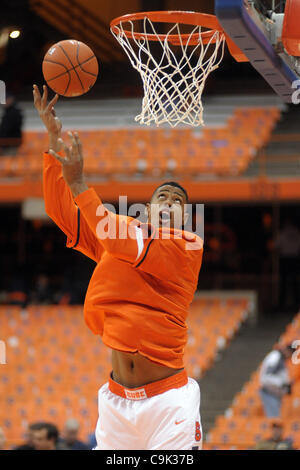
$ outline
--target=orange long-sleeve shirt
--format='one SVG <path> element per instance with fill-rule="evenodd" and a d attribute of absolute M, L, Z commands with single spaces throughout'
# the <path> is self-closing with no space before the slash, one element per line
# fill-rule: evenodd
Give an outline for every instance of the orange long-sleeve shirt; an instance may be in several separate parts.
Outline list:
<path fill-rule="evenodd" d="M 101 335 L 104 343 L 110 348 L 127 352 L 138 352 L 153 361 L 169 367 L 183 368 L 183 355 L 187 337 L 186 317 L 197 286 L 198 276 L 202 262 L 203 246 L 202 240 L 193 234 L 179 230 L 162 228 L 158 229 L 129 217 L 116 215 L 106 209 L 92 187 L 74 199 L 62 175 L 61 164 L 51 155 L 44 153 L 44 195 L 46 212 L 67 236 L 67 246 L 77 250 L 94 260 L 97 264 L 87 290 L 84 307 L 84 317 L 87 324 L 94 333 Z M 170 238 L 162 238 L 166 230 L 171 232 Z M 193 243 L 193 249 L 186 249 L 188 243 Z"/>

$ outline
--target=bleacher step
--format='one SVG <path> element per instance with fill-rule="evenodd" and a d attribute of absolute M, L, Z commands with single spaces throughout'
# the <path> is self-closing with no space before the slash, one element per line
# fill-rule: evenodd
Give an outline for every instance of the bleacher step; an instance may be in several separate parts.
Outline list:
<path fill-rule="evenodd" d="M 257 368 L 267 353 L 270 351 L 293 316 L 293 314 L 272 317 L 268 316 L 259 318 L 256 325 L 250 324 L 246 322 L 241 328 L 236 336 L 232 341 L 229 347 L 223 351 L 222 355 L 212 368 L 208 371 L 200 381 L 201 395 L 201 416 L 204 435 L 211 429 L 217 416 L 224 413 L 229 408 L 236 393 L 241 390 L 245 382 L 249 380 L 250 376 Z"/>

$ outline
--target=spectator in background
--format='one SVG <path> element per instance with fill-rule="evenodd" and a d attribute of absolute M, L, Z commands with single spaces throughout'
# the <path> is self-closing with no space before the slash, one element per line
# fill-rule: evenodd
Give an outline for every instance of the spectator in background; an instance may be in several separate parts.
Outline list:
<path fill-rule="evenodd" d="M 21 111 L 17 105 L 15 97 L 11 94 L 7 92 L 6 99 L 5 109 L 0 125 L 0 154 L 11 155 L 16 155 L 18 148 L 21 144 L 22 140 L 22 132 L 23 116 Z"/>
<path fill-rule="evenodd" d="M 89 434 L 88 439 L 88 445 L 90 450 L 93 450 L 97 445 L 96 436 L 95 438 L 95 433 L 91 433 L 93 434 Z"/>
<path fill-rule="evenodd" d="M 291 382 L 287 368 L 284 361 L 292 357 L 294 350 L 291 345 L 287 345 L 279 349 L 279 348 L 272 351 L 266 356 L 262 364 L 260 372 L 260 382 L 261 386 L 260 390 L 260 394 L 263 404 L 265 415 L 268 417 L 279 417 L 280 415 L 282 397 L 287 394 L 291 393 Z"/>
<path fill-rule="evenodd" d="M 282 230 L 275 242 L 275 247 L 278 250 L 280 258 L 280 288 L 279 307 L 281 311 L 288 310 L 288 296 L 290 291 L 291 298 L 290 307 L 292 311 L 297 311 L 299 307 L 298 275 L 299 267 L 300 243 L 300 233 L 298 229 L 290 220 L 286 220 Z"/>
<path fill-rule="evenodd" d="M 271 434 L 270 438 L 263 441 L 258 442 L 254 450 L 294 450 L 292 445 L 292 441 L 289 439 L 283 439 L 283 428 L 281 423 L 277 422 L 273 422 L 271 429 Z"/>
<path fill-rule="evenodd" d="M 36 304 L 50 304 L 52 300 L 52 295 L 49 283 L 49 277 L 42 273 L 37 276 L 34 291 L 32 295 L 31 303 Z"/>
<path fill-rule="evenodd" d="M 31 425 L 32 439 L 34 450 L 67 450 L 66 446 L 59 442 L 59 433 L 57 427 L 51 423 L 43 422 L 38 422 Z"/>
<path fill-rule="evenodd" d="M 14 305 L 19 305 L 23 308 L 25 308 L 28 300 L 27 296 L 26 275 L 26 266 L 18 263 L 15 267 L 14 273 L 11 280 L 8 294 L 7 299 L 7 303 Z"/>
<path fill-rule="evenodd" d="M 61 441 L 67 449 L 68 450 L 90 450 L 88 446 L 84 443 L 79 440 L 78 441 L 79 423 L 76 419 L 70 419 L 66 421 L 62 435 L 63 435 L 63 439 Z"/>
<path fill-rule="evenodd" d="M 25 443 L 21 445 L 16 447 L 14 450 L 35 450 L 34 446 L 33 445 L 33 435 L 32 426 L 34 425 L 30 425 L 26 433 L 26 438 L 25 436 L 26 441 Z"/>
<path fill-rule="evenodd" d="M 2 428 L 0 428 L 0 451 L 3 450 L 5 450 L 5 446 L 6 440 L 4 432 Z"/>

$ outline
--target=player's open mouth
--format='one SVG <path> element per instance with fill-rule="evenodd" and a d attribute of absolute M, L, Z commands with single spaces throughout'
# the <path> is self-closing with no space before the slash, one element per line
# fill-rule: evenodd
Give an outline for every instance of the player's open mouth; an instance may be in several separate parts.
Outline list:
<path fill-rule="evenodd" d="M 161 224 L 169 224 L 171 219 L 171 215 L 169 210 L 165 209 L 159 212 L 159 219 Z"/>

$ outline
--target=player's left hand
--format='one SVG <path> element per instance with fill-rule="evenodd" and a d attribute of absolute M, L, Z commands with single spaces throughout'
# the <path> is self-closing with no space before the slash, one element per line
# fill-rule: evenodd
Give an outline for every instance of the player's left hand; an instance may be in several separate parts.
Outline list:
<path fill-rule="evenodd" d="M 71 189 L 74 196 L 79 194 L 88 188 L 85 183 L 84 179 L 83 168 L 83 158 L 82 145 L 78 135 L 75 131 L 75 133 L 68 132 L 72 142 L 71 146 L 67 146 L 63 140 L 59 139 L 58 141 L 65 153 L 65 157 L 61 156 L 52 149 L 49 150 L 49 153 L 55 157 L 62 165 L 62 170 L 64 178 L 67 183 Z"/>

